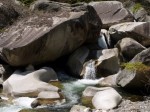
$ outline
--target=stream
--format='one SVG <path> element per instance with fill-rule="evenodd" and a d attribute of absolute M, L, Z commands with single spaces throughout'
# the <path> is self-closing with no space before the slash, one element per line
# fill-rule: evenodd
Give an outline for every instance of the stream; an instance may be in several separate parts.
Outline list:
<path fill-rule="evenodd" d="M 80 103 L 80 99 L 82 94 L 82 92 L 86 87 L 90 85 L 93 86 L 97 84 L 99 80 L 95 80 L 83 79 L 79 80 L 62 73 L 59 73 L 58 77 L 61 82 L 63 87 L 62 91 L 64 95 L 66 98 L 66 103 L 62 104 L 63 105 L 52 106 L 46 107 L 50 110 L 57 112 L 68 112 L 71 107 L 76 104 L 78 104 Z M 1 97 L 2 99 L 6 101 L 6 104 L 5 102 L 1 102 L 0 105 L 0 112 L 17 112 L 23 109 L 30 109 L 31 107 L 30 105 L 35 99 L 36 98 L 22 97 L 14 99 L 10 102 L 9 103 L 9 99 L 6 97 Z M 40 108 L 46 108 L 42 106 L 39 106 L 41 107 L 37 107 Z"/>
<path fill-rule="evenodd" d="M 69 112 L 70 108 L 74 105 L 77 104 L 81 104 L 80 98 L 81 100 L 82 91 L 88 86 L 95 86 L 101 79 L 94 80 L 84 79 L 79 80 L 62 73 L 61 74 L 59 73 L 58 77 L 61 82 L 63 86 L 62 92 L 66 98 L 66 103 L 65 103 L 61 105 L 45 107 L 42 106 L 37 108 L 49 108 L 47 109 L 53 112 Z M 8 102 L 9 102 L 8 98 L 4 97 L 2 97 L 2 99 L 8 101 L 6 102 L 8 103 L 2 102 L 0 104 L 0 112 L 17 112 L 23 109 L 31 109 L 30 103 L 31 104 L 35 99 L 36 98 L 22 97 L 14 99 L 9 103 Z M 121 91 L 120 93 L 124 95 L 123 97 L 132 100 L 133 98 L 138 101 L 141 97 L 125 93 Z"/>

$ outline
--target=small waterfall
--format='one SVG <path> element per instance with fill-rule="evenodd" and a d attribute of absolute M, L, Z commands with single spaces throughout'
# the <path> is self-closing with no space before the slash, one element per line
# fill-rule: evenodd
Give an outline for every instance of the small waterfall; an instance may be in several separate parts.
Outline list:
<path fill-rule="evenodd" d="M 108 49 L 107 42 L 106 44 L 105 36 L 102 34 L 101 34 L 98 40 L 98 43 L 100 47 L 104 49 Z"/>
<path fill-rule="evenodd" d="M 96 74 L 95 63 L 93 60 L 91 60 L 85 64 L 84 74 L 83 78 L 86 79 L 95 79 L 96 78 Z"/>

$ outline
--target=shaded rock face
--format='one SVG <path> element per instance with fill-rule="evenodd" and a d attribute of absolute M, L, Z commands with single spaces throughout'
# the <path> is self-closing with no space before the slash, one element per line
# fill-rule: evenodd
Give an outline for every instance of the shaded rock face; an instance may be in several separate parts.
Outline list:
<path fill-rule="evenodd" d="M 121 2 L 115 1 L 102 1 L 100 2 L 92 2 L 88 4 L 92 6 L 93 6 L 97 12 L 99 16 L 102 20 L 103 26 L 103 28 L 108 28 L 112 25 L 116 24 L 117 23 L 126 22 L 130 22 L 134 20 L 134 19 L 130 12 L 126 10 L 123 6 Z"/>
<path fill-rule="evenodd" d="M 150 44 L 150 22 L 125 22 L 127 23 L 123 23 L 111 26 L 109 29 L 109 30 L 111 37 L 111 38 L 115 45 L 115 43 L 116 43 L 123 38 L 128 37 L 129 37 L 137 41 L 141 44 L 145 46 L 149 46 Z"/>
<path fill-rule="evenodd" d="M 89 49 L 86 47 L 82 47 L 78 49 L 72 54 L 71 55 L 69 58 L 67 63 L 69 70 L 74 76 L 79 77 L 81 76 L 81 71 L 82 73 L 83 66 L 88 57 L 89 53 Z"/>
<path fill-rule="evenodd" d="M 106 76 L 114 74 L 118 72 L 120 67 L 119 62 L 120 64 L 119 60 L 120 62 L 118 50 L 117 48 L 113 48 L 115 49 L 110 49 L 102 50 L 102 54 L 98 59 L 97 61 L 96 59 L 96 63 L 95 65 L 97 72 L 97 76 Z"/>
<path fill-rule="evenodd" d="M 131 62 L 135 63 L 133 62 L 141 62 L 146 65 L 150 66 L 150 48 L 149 48 L 145 50 L 144 50 L 136 55 L 131 61 Z"/>
<path fill-rule="evenodd" d="M 114 108 L 120 103 L 122 98 L 118 92 L 114 89 L 112 88 L 107 89 L 102 91 L 97 92 L 94 96 L 92 100 L 93 106 L 97 109 L 108 110 Z"/>
<path fill-rule="evenodd" d="M 14 71 L 14 68 L 10 67 L 12 66 L 6 65 L 0 65 L 0 78 L 1 76 L 2 80 L 6 80 Z"/>
<path fill-rule="evenodd" d="M 8 25 L 11 25 L 15 19 L 17 19 L 19 15 L 17 11 L 12 7 L 14 6 L 11 6 L 7 0 L 6 1 L 4 0 L 5 1 L 0 0 L 0 29 L 1 29 Z M 0 33 L 2 32 L 1 30 Z"/>
<path fill-rule="evenodd" d="M 44 91 L 58 91 L 59 89 L 59 88 L 49 84 L 47 83 L 51 80 L 54 80 L 54 77 L 56 78 L 56 76 L 57 76 L 53 69 L 46 67 L 44 67 L 36 71 L 28 71 L 24 72 L 18 71 L 18 70 L 13 73 L 3 84 L 3 93 L 7 94 L 5 95 L 18 96 L 35 97 L 37 96 L 39 92 Z M 56 80 L 58 79 L 55 79 L 55 81 Z"/>
<path fill-rule="evenodd" d="M 92 39 L 97 38 L 101 27 L 101 21 L 98 16 L 95 10 L 90 6 L 81 6 L 85 8 L 84 9 L 84 10 L 75 11 L 71 11 L 69 7 L 68 6 L 64 6 L 66 10 L 55 12 L 43 14 L 35 14 L 31 16 L 25 18 L 19 21 L 15 24 L 10 27 L 0 34 L 0 55 L 1 59 L 2 59 L 8 63 L 13 66 L 19 66 L 31 64 L 35 65 L 43 63 L 49 61 L 53 61 L 62 56 L 66 54 L 68 54 L 80 46 L 86 41 L 86 42 L 90 42 Z"/>
<path fill-rule="evenodd" d="M 120 52 L 125 59 L 129 61 L 134 58 L 135 55 L 139 53 L 145 49 L 146 49 L 146 48 L 136 41 L 130 38 L 125 38 L 121 40 L 117 43 L 116 47 L 120 50 Z"/>

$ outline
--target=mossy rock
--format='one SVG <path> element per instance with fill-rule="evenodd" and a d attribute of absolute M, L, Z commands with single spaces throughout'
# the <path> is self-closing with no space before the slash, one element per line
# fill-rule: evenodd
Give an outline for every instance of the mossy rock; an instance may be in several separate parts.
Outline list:
<path fill-rule="evenodd" d="M 94 108 L 93 104 L 92 103 L 92 98 L 94 97 L 82 97 L 81 100 L 82 105 L 86 106 L 87 107 Z"/>
<path fill-rule="evenodd" d="M 136 62 L 132 63 L 131 62 L 127 63 L 123 63 L 121 66 L 128 70 L 135 70 L 140 72 L 144 72 L 145 71 L 150 70 L 150 67 L 146 65 L 141 62 Z"/>

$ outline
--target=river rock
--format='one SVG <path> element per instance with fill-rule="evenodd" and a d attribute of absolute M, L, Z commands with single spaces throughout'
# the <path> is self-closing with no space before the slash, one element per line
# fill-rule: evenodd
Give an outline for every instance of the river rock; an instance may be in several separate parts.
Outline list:
<path fill-rule="evenodd" d="M 70 112 L 91 112 L 91 109 L 87 107 L 79 105 L 75 105 L 71 108 Z"/>
<path fill-rule="evenodd" d="M 135 63 L 133 62 L 141 62 L 146 65 L 150 66 L 150 48 L 149 48 L 145 50 L 144 50 L 136 55 L 131 61 L 131 62 Z"/>
<path fill-rule="evenodd" d="M 59 105 L 65 102 L 65 100 L 62 94 L 57 92 L 51 91 L 43 91 L 39 93 L 37 99 L 35 100 L 31 103 L 31 107 L 34 108 L 41 105 L 43 106 L 44 105 L 54 105 L 52 106 L 57 105 Z"/>
<path fill-rule="evenodd" d="M 95 94 L 92 100 L 93 106 L 97 109 L 108 110 L 116 107 L 121 102 L 122 98 L 118 92 L 114 89 L 112 88 L 110 88 L 103 91 L 100 91 Z"/>
<path fill-rule="evenodd" d="M 21 66 L 31 64 L 36 65 L 50 61 L 50 62 L 55 60 L 64 55 L 68 54 L 72 52 L 79 47 L 85 42 L 89 42 L 97 38 L 102 25 L 99 17 L 93 7 L 83 5 L 85 6 L 74 7 L 73 9 L 68 6 L 63 6 L 65 7 L 61 10 L 53 12 L 46 13 L 35 11 L 34 14 L 33 14 L 22 19 L 15 24 L 8 28 L 2 33 L 0 35 L 0 58 L 7 62 L 8 63 L 13 66 Z M 77 10 L 72 10 L 74 9 L 79 9 Z"/>
<path fill-rule="evenodd" d="M 109 89 L 111 88 L 109 87 L 105 87 L 101 88 L 89 86 L 83 91 L 82 96 L 85 97 L 93 97 L 97 92 L 102 91 Z"/>
<path fill-rule="evenodd" d="M 117 48 L 113 48 L 115 49 L 110 49 L 102 50 L 102 55 L 96 60 L 95 64 L 97 72 L 95 73 L 97 73 L 97 77 L 106 76 L 114 74 L 118 72 L 120 67 L 119 62 L 120 64 L 119 60 L 120 62 L 118 50 Z"/>
<path fill-rule="evenodd" d="M 137 41 L 144 46 L 149 46 L 150 44 L 150 22 L 125 22 L 127 23 L 123 23 L 111 26 L 109 29 L 109 30 L 111 37 L 111 38 L 115 45 L 115 43 L 116 43 L 123 38 L 128 37 L 129 37 Z"/>
<path fill-rule="evenodd" d="M 116 45 L 122 55 L 125 59 L 129 61 L 134 58 L 135 55 L 146 49 L 146 48 L 139 43 L 133 39 L 129 38 L 125 38 L 121 40 L 116 44 L 118 45 Z"/>
<path fill-rule="evenodd" d="M 52 68 L 44 67 L 40 69 L 35 71 L 26 71 L 24 72 L 17 70 L 3 83 L 3 93 L 7 94 L 5 95 L 17 96 L 34 97 L 38 95 L 39 92 L 44 91 L 59 91 L 59 88 L 54 86 L 50 84 L 47 83 L 51 80 L 55 80 L 53 79 L 58 80 L 54 78 L 56 78 L 56 76 L 57 76 L 55 72 Z"/>
<path fill-rule="evenodd" d="M 112 25 L 119 23 L 126 22 L 130 22 L 134 21 L 134 18 L 130 12 L 124 8 L 122 3 L 118 1 L 101 1 L 99 2 L 93 2 L 89 3 L 90 5 L 94 7 L 97 12 L 99 16 L 102 20 L 103 26 L 103 28 L 108 28 Z"/>
<path fill-rule="evenodd" d="M 7 0 L 0 0 L 0 30 L 1 28 L 0 33 L 2 32 L 2 28 L 3 28 L 8 25 L 11 25 L 14 21 L 15 20 L 18 18 L 19 14 L 14 8 L 12 5 L 11 3 L 10 5 L 11 2 Z"/>
<path fill-rule="evenodd" d="M 70 56 L 67 63 L 69 70 L 74 76 L 79 77 L 81 76 L 81 71 L 82 73 L 83 66 L 87 59 L 89 54 L 89 49 L 88 48 L 83 46 L 84 47 L 82 47 L 78 49 L 74 52 L 72 52 L 74 53 L 70 55 L 72 56 Z"/>
<path fill-rule="evenodd" d="M 112 75 L 108 76 L 101 80 L 100 80 L 98 85 L 101 87 L 117 87 L 116 78 L 118 74 L 119 73 Z"/>
<path fill-rule="evenodd" d="M 116 80 L 117 85 L 118 85 L 126 89 L 129 88 L 129 90 L 133 91 L 132 90 L 135 92 L 136 91 L 140 92 L 139 91 L 141 92 L 143 91 L 145 92 L 149 92 L 149 84 L 150 72 L 150 68 L 148 69 L 144 69 L 140 70 L 142 69 L 139 70 L 139 68 L 137 69 L 128 69 L 126 68 L 120 72 L 117 77 Z"/>

